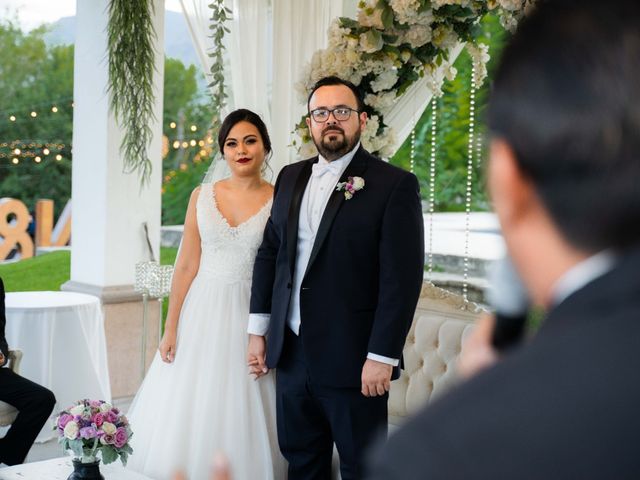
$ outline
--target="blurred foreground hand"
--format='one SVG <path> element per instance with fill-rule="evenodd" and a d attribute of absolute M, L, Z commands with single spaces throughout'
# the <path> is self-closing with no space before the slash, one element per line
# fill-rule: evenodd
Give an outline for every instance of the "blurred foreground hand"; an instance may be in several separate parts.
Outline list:
<path fill-rule="evenodd" d="M 231 472 L 230 468 L 229 463 L 225 455 L 221 453 L 217 453 L 213 458 L 212 467 L 211 473 L 208 480 L 232 480 Z M 178 472 L 173 478 L 173 480 L 188 480 L 184 473 Z M 194 480 L 200 480 L 198 479 L 191 479 Z"/>
<path fill-rule="evenodd" d="M 458 372 L 461 378 L 467 379 L 473 376 L 496 363 L 498 359 L 498 354 L 492 344 L 492 338 L 495 325 L 495 319 L 493 315 L 489 314 L 484 314 L 478 320 L 475 328 L 468 338 L 464 341 L 458 361 Z"/>

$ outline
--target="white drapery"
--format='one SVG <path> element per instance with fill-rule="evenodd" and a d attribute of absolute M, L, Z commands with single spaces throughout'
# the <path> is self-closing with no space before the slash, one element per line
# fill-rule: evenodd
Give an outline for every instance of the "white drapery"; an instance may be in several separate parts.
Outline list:
<path fill-rule="evenodd" d="M 315 50 L 326 47 L 326 31 L 333 18 L 343 15 L 343 0 L 227 0 L 227 6 L 233 10 L 233 17 L 228 26 L 232 32 L 225 37 L 229 93 L 227 112 L 237 108 L 248 108 L 262 116 L 269 130 L 274 153 L 270 163 L 275 176 L 283 166 L 296 160 L 295 150 L 290 146 L 292 139 L 290 132 L 307 108 L 298 102 L 293 86 L 299 79 L 303 68 Z M 212 47 L 212 39 L 208 37 L 210 11 L 207 0 L 181 0 L 182 5 L 194 44 L 204 70 L 208 74 L 212 60 L 207 54 Z"/>
<path fill-rule="evenodd" d="M 355 16 L 357 0 L 226 0 L 227 6 L 233 10 L 233 19 L 229 24 L 231 32 L 225 37 L 227 61 L 226 67 L 229 98 L 226 112 L 239 108 L 249 108 L 262 116 L 269 130 L 274 153 L 270 163 L 275 176 L 283 166 L 299 159 L 291 144 L 293 139 L 292 132 L 296 124 L 306 112 L 306 105 L 300 102 L 294 86 L 300 79 L 303 68 L 316 50 L 327 47 L 327 30 L 332 20 L 340 16 Z M 433 96 L 425 80 L 420 80 L 410 87 L 407 91 L 385 114 L 385 123 L 396 131 L 396 150 L 408 136 Z M 207 75 L 211 65 L 211 59 L 207 54 L 212 48 L 212 40 L 208 37 L 210 11 L 207 0 L 181 0 L 182 5 L 197 53 Z M 450 54 L 451 62 L 455 60 L 463 46 L 459 45 Z"/>

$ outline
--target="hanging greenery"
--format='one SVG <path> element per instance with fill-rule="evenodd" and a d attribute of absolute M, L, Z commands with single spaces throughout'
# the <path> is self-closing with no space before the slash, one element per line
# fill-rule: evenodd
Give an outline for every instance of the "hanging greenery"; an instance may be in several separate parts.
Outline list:
<path fill-rule="evenodd" d="M 155 96 L 153 90 L 153 75 L 156 70 L 154 44 L 157 37 L 153 24 L 154 5 L 152 0 L 109 0 L 108 44 L 109 90 L 111 98 L 111 108 L 124 131 L 124 137 L 121 144 L 125 173 L 138 172 L 143 185 L 149 181 L 152 169 L 152 163 L 149 157 L 148 149 L 153 135 L 150 125 L 155 119 L 153 109 L 155 102 Z"/>
<path fill-rule="evenodd" d="M 210 68 L 212 82 L 208 85 L 212 91 L 212 103 L 213 113 L 211 129 L 213 138 L 217 138 L 217 133 L 221 124 L 221 113 L 226 104 L 226 99 L 228 96 L 225 91 L 224 76 L 224 62 L 223 53 L 225 49 L 223 42 L 224 35 L 231 32 L 225 25 L 226 20 L 231 19 L 232 11 L 224 5 L 224 0 L 215 0 L 207 6 L 212 9 L 212 14 L 209 27 L 214 44 L 209 55 L 214 60 Z"/>

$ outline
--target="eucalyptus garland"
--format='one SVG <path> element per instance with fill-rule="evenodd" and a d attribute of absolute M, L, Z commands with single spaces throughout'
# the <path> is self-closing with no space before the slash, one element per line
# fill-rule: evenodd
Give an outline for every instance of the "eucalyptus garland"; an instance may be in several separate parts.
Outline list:
<path fill-rule="evenodd" d="M 207 6 L 213 10 L 212 11 L 209 28 L 212 31 L 210 36 L 213 40 L 213 46 L 209 55 L 214 60 L 210 68 L 211 78 L 212 82 L 208 85 L 212 92 L 212 108 L 213 112 L 211 129 L 213 138 L 216 137 L 221 124 L 221 114 L 222 110 L 226 104 L 226 99 L 228 96 L 225 91 L 224 66 L 224 58 L 223 54 L 225 49 L 223 42 L 224 34 L 231 31 L 225 26 L 225 22 L 231 18 L 232 11 L 224 5 L 224 0 L 215 0 Z"/>
<path fill-rule="evenodd" d="M 124 131 L 124 137 L 120 147 L 124 162 L 124 172 L 138 172 L 142 186 L 149 181 L 152 169 L 152 165 L 148 150 L 153 135 L 150 125 L 155 119 L 153 109 L 155 102 L 155 96 L 153 90 L 153 75 L 156 70 L 154 45 L 157 35 L 153 25 L 154 4 L 152 0 L 109 0 L 108 47 L 109 91 L 111 98 L 111 108 Z"/>

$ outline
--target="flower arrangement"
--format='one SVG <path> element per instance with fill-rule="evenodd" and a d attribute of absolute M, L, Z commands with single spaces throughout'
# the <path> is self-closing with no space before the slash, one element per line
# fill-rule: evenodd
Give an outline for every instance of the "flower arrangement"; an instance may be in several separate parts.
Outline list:
<path fill-rule="evenodd" d="M 337 18 L 331 25 L 328 32 L 328 45 L 326 49 L 316 51 L 296 87 L 303 103 L 312 87 L 323 76 L 334 75 L 350 81 L 359 87 L 365 102 L 369 120 L 360 140 L 366 149 L 386 159 L 395 152 L 395 133 L 384 122 L 384 116 L 404 92 L 417 80 L 425 78 L 433 94 L 440 97 L 444 78 L 453 79 L 456 73 L 450 53 L 458 44 L 464 43 L 474 63 L 477 85 L 481 84 L 487 74 L 486 65 L 489 59 L 488 46 L 474 42 L 474 30 L 480 19 L 489 11 L 497 11 L 503 25 L 511 30 L 516 26 L 518 18 L 533 4 L 534 0 L 360 0 L 357 19 Z M 304 118 L 294 127 L 298 139 L 293 142 L 303 157 L 316 154 Z"/>
<path fill-rule="evenodd" d="M 353 177 L 348 177 L 348 180 L 345 182 L 339 182 L 336 186 L 336 191 L 344 191 L 344 195 L 346 200 L 350 200 L 354 195 L 358 191 L 364 188 L 365 182 L 362 177 L 355 176 Z"/>
<path fill-rule="evenodd" d="M 133 451 L 129 443 L 132 433 L 128 420 L 119 410 L 107 402 L 100 400 L 89 400 L 85 399 L 77 402 L 72 406 L 60 412 L 56 419 L 54 429 L 58 432 L 59 442 L 65 451 L 72 450 L 76 457 L 83 463 L 95 462 L 99 451 L 104 465 L 113 462 L 119 458 L 125 466 L 128 458 Z"/>

